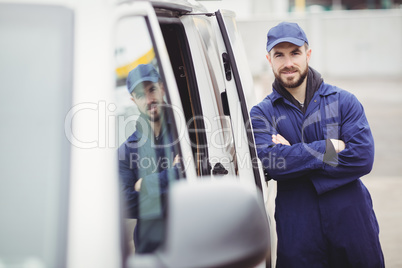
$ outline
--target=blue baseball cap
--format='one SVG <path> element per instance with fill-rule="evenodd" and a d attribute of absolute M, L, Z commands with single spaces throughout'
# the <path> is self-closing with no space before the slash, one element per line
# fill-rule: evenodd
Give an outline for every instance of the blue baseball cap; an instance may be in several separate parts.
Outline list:
<path fill-rule="evenodd" d="M 141 64 L 129 72 L 126 83 L 127 84 L 127 88 L 130 94 L 131 94 L 138 85 L 146 81 L 150 81 L 151 82 L 156 83 L 161 80 L 159 74 L 152 64 Z"/>
<path fill-rule="evenodd" d="M 267 52 L 270 52 L 273 47 L 280 43 L 284 42 L 288 42 L 298 46 L 303 46 L 306 42 L 308 45 L 308 40 L 306 35 L 300 26 L 296 23 L 285 22 L 281 22 L 281 23 L 274 27 L 270 29 L 267 35 Z"/>

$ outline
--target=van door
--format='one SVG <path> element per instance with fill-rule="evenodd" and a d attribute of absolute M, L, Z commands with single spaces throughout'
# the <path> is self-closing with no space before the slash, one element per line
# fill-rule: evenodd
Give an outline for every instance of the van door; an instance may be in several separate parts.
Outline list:
<path fill-rule="evenodd" d="M 230 119 L 225 113 L 223 103 L 221 99 L 221 94 L 224 89 L 224 84 L 216 46 L 214 34 L 211 25 L 211 19 L 202 13 L 190 13 L 180 19 L 180 24 L 183 27 L 181 41 L 186 44 L 181 48 L 181 52 L 189 63 L 184 65 L 186 71 L 184 77 L 189 81 L 193 81 L 193 85 L 188 86 L 189 90 L 195 94 L 190 94 L 191 100 L 187 101 L 192 107 L 193 112 L 192 117 L 198 119 L 196 123 L 202 120 L 204 123 L 202 128 L 198 128 L 196 133 L 200 136 L 204 133 L 206 142 L 204 143 L 199 138 L 193 143 L 198 150 L 205 149 L 197 155 L 205 157 L 196 160 L 208 164 L 202 166 L 209 166 L 210 171 L 200 175 L 215 175 L 219 176 L 226 175 L 238 175 L 238 171 L 235 154 L 235 149 Z M 174 46 L 169 44 L 171 51 L 177 50 L 178 45 Z M 183 89 L 179 89 L 180 93 L 184 93 Z M 189 49 L 185 49 L 186 45 Z"/>
<path fill-rule="evenodd" d="M 115 60 L 114 68 L 116 80 L 115 87 L 115 116 L 116 136 L 118 151 L 118 158 L 119 180 L 121 188 L 121 195 L 124 205 L 123 211 L 128 232 L 126 236 L 130 242 L 130 253 L 152 253 L 164 242 L 167 214 L 167 200 L 170 186 L 174 181 L 184 178 L 196 178 L 194 163 L 181 101 L 159 24 L 152 6 L 147 1 L 121 4 L 115 14 L 114 38 Z"/>
<path fill-rule="evenodd" d="M 221 61 L 225 74 L 226 92 L 235 135 L 236 145 L 239 159 L 238 161 L 242 166 L 239 171 L 240 177 L 247 178 L 254 178 L 255 183 L 262 191 L 262 176 L 254 145 L 254 139 L 244 91 L 246 88 L 250 90 L 253 88 L 252 79 L 244 53 L 241 38 L 236 28 L 235 15 L 233 12 L 220 10 L 215 13 L 217 25 L 216 33 L 221 57 Z"/>
<path fill-rule="evenodd" d="M 268 200 L 268 188 L 263 175 L 263 171 L 261 163 L 257 156 L 252 128 L 244 92 L 246 90 L 253 90 L 253 84 L 251 75 L 245 55 L 241 37 L 237 30 L 234 12 L 219 10 L 215 12 L 216 24 L 215 30 L 218 43 L 218 47 L 221 57 L 221 63 L 223 67 L 226 87 L 226 92 L 230 114 L 232 121 L 235 139 L 240 178 L 246 180 L 254 179 L 254 182 L 262 191 L 267 211 L 270 211 Z M 271 267 L 270 259 L 267 259 L 266 267 Z"/>

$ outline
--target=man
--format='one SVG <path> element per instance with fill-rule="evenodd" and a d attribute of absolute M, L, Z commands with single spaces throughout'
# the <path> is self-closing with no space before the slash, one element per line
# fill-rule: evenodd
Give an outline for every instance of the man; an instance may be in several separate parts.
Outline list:
<path fill-rule="evenodd" d="M 282 22 L 268 31 L 267 58 L 275 76 L 273 92 L 251 110 L 251 115 L 258 155 L 268 176 L 277 181 L 277 191 L 275 216 L 278 236 L 277 259 L 277 267 L 365 267 L 384 267 L 383 255 L 379 241 L 379 227 L 373 210 L 371 196 L 359 178 L 371 171 L 374 157 L 374 141 L 362 106 L 354 95 L 334 86 L 324 83 L 320 74 L 309 66 L 311 52 L 305 32 L 295 23 Z M 273 158 L 279 158 L 283 160 L 284 165 L 272 166 Z"/>
<path fill-rule="evenodd" d="M 134 233 L 134 241 L 137 253 L 145 253 L 154 251 L 163 240 L 164 235 L 165 199 L 169 181 L 179 178 L 179 157 L 174 151 L 174 142 L 172 137 L 171 122 L 167 117 L 168 109 L 167 105 L 164 101 L 165 89 L 158 73 L 151 64 L 138 66 L 129 73 L 127 80 L 127 87 L 133 102 L 137 105 L 140 115 L 136 123 L 136 131 L 119 147 L 119 176 L 127 210 L 127 217 L 137 219 L 137 224 Z"/>

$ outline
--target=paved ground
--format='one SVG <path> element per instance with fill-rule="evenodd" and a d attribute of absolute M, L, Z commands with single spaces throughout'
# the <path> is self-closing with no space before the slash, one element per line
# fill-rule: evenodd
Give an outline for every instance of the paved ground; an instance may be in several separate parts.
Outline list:
<path fill-rule="evenodd" d="M 375 161 L 372 173 L 363 180 L 367 187 L 371 193 L 380 228 L 380 238 L 382 245 L 387 268 L 395 268 L 402 267 L 402 153 L 402 78 L 400 79 L 385 79 L 381 80 L 377 79 L 347 79 L 343 80 L 335 79 L 333 81 L 354 93 L 364 105 L 369 122 L 371 125 L 376 147 L 376 152 Z"/>
<path fill-rule="evenodd" d="M 375 141 L 376 153 L 374 166 L 372 172 L 362 180 L 371 193 L 380 228 L 380 238 L 382 245 L 387 268 L 397 268 L 402 267 L 402 78 L 379 79 L 373 78 L 328 78 L 324 77 L 325 81 L 345 89 L 355 94 L 365 107 L 366 114 L 370 123 Z M 257 100 L 262 98 L 267 93 L 266 89 L 271 87 L 272 81 L 272 76 L 258 78 L 256 85 L 260 90 L 256 95 Z"/>

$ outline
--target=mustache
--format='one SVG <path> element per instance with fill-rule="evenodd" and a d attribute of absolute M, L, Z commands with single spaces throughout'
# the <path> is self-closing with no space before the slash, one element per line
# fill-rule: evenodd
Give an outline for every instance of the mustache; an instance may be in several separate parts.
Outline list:
<path fill-rule="evenodd" d="M 151 110 L 153 107 L 158 106 L 161 104 L 155 101 L 153 102 L 151 102 L 151 103 L 147 105 L 147 110 Z"/>
<path fill-rule="evenodd" d="M 291 72 L 299 70 L 296 68 L 291 67 L 293 68 L 288 68 L 286 67 L 282 69 L 281 68 L 280 72 Z"/>

